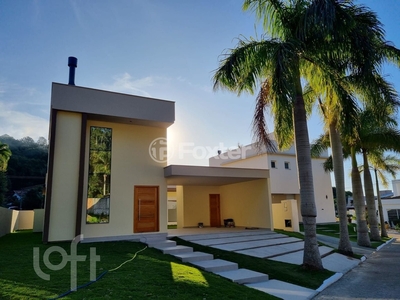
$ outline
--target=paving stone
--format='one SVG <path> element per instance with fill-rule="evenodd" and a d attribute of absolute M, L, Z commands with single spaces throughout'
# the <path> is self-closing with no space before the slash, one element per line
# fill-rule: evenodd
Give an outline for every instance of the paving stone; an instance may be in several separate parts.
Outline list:
<path fill-rule="evenodd" d="M 203 261 L 193 262 L 192 264 L 202 269 L 211 272 L 215 272 L 213 273 L 228 271 L 233 270 L 237 270 L 238 268 L 238 264 L 236 263 L 220 259 L 215 259 L 213 260 Z"/>
<path fill-rule="evenodd" d="M 292 253 L 286 254 L 269 258 L 272 260 L 300 265 L 303 263 L 303 259 L 304 251 L 302 250 L 303 251 L 299 251 Z M 333 251 L 333 248 L 328 247 L 324 246 L 319 246 L 319 251 L 321 256 L 328 254 L 328 253 Z"/>
<path fill-rule="evenodd" d="M 264 234 L 276 234 L 275 232 L 268 230 L 251 230 L 253 231 L 248 231 L 232 232 L 224 233 L 204 234 L 189 235 L 183 236 L 179 237 L 185 240 L 190 241 L 209 239 L 216 239 L 232 237 L 243 236 L 250 236 Z"/>
<path fill-rule="evenodd" d="M 210 246 L 224 244 L 239 242 L 250 241 L 260 240 L 273 239 L 282 238 L 286 237 L 286 235 L 280 234 L 259 234 L 261 235 L 243 236 L 239 236 L 222 238 L 214 239 L 216 238 L 210 239 L 198 240 L 194 241 L 195 243 L 206 246 Z"/>
<path fill-rule="evenodd" d="M 324 268 L 334 272 L 341 273 L 346 273 L 360 263 L 359 259 L 352 258 L 338 253 L 333 253 L 323 258 L 322 257 L 322 261 Z"/>
<path fill-rule="evenodd" d="M 167 240 L 156 240 L 147 243 L 148 246 L 151 247 L 159 249 L 170 247 L 176 246 L 176 242 L 175 241 Z"/>
<path fill-rule="evenodd" d="M 257 283 L 244 284 L 247 286 L 275 296 L 281 298 L 285 300 L 303 300 L 310 299 L 318 293 L 314 290 L 277 280 L 271 280 Z"/>
<path fill-rule="evenodd" d="M 181 254 L 186 253 L 193 252 L 193 248 L 192 247 L 182 246 L 174 246 L 176 247 L 161 248 L 162 252 L 165 254 L 173 254 L 171 255 L 177 254 Z"/>
<path fill-rule="evenodd" d="M 253 271 L 246 269 L 240 269 L 236 270 L 220 272 L 215 273 L 232 281 L 240 284 L 251 283 L 266 281 L 269 279 L 267 274 L 265 274 L 258 272 Z"/>
<path fill-rule="evenodd" d="M 183 262 L 191 262 L 189 263 L 200 261 L 204 261 L 213 260 L 213 255 L 211 254 L 206 253 L 202 252 L 191 252 L 187 253 L 173 255 L 178 258 Z"/>
<path fill-rule="evenodd" d="M 286 237 L 284 238 L 273 239 L 261 240 L 244 242 L 236 243 L 232 243 L 219 245 L 215 245 L 212 247 L 219 249 L 229 251 L 234 251 L 247 249 L 266 246 L 284 244 L 294 242 L 301 241 L 300 239 L 292 237 Z"/>

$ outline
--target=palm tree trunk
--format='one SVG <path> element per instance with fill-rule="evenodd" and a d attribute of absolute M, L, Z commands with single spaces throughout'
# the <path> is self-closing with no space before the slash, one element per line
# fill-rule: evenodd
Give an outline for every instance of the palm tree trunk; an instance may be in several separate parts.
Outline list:
<path fill-rule="evenodd" d="M 356 156 L 356 152 L 354 147 L 351 148 L 352 171 L 351 175 L 352 183 L 353 195 L 354 207 L 356 212 L 357 230 L 357 244 L 361 246 L 370 247 L 371 243 L 369 237 L 367 224 L 366 220 L 365 207 L 363 196 L 363 192 L 360 173 L 357 164 Z"/>
<path fill-rule="evenodd" d="M 306 113 L 300 78 L 300 74 L 299 73 L 296 82 L 296 97 L 293 110 L 295 139 L 296 154 L 299 178 L 301 205 L 301 212 L 304 228 L 304 246 L 303 267 L 309 269 L 322 270 L 323 268 L 321 257 L 319 251 L 316 233 L 316 220 L 317 212 L 315 203 L 312 171 L 312 167 L 310 145 L 307 124 Z"/>
<path fill-rule="evenodd" d="M 380 216 L 381 232 L 381 237 L 388 237 L 387 231 L 386 230 L 384 218 L 383 213 L 382 201 L 381 201 L 379 185 L 378 178 L 377 169 L 374 169 L 375 177 L 376 188 L 378 204 L 379 216 Z"/>
<path fill-rule="evenodd" d="M 379 232 L 378 223 L 376 212 L 375 198 L 374 195 L 372 179 L 370 172 L 368 159 L 366 151 L 363 151 L 364 171 L 364 186 L 367 206 L 368 214 L 368 221 L 370 229 L 370 234 L 371 240 L 380 241 L 381 239 Z"/>
<path fill-rule="evenodd" d="M 349 237 L 348 227 L 347 222 L 347 209 L 346 205 L 345 184 L 344 176 L 343 155 L 342 145 L 339 134 L 336 128 L 335 123 L 337 122 L 333 122 L 329 125 L 330 145 L 331 143 L 333 165 L 335 182 L 336 186 L 336 194 L 337 206 L 339 218 L 340 232 L 340 236 L 338 249 L 339 253 L 352 256 L 353 252 Z"/>

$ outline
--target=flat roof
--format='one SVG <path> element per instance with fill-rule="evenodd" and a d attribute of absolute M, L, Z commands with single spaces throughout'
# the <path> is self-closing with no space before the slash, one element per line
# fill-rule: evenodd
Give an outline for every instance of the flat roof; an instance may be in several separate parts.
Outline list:
<path fill-rule="evenodd" d="M 57 83 L 52 83 L 51 109 L 54 109 L 88 114 L 88 119 L 113 122 L 166 128 L 173 124 L 175 120 L 175 103 L 171 101 L 157 99 L 107 91 Z"/>
<path fill-rule="evenodd" d="M 269 178 L 269 170 L 265 169 L 230 168 L 222 167 L 192 166 L 182 165 L 170 165 L 164 168 L 164 176 L 166 179 L 168 185 L 189 185 L 218 186 L 236 183 Z"/>

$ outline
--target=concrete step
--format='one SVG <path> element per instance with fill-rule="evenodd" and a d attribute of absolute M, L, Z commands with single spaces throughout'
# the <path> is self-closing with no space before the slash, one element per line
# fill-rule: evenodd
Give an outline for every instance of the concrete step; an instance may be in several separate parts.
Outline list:
<path fill-rule="evenodd" d="M 176 246 L 176 242 L 175 241 L 167 240 L 156 240 L 154 241 L 148 242 L 147 245 L 151 248 L 164 249 L 162 248 L 172 247 Z"/>
<path fill-rule="evenodd" d="M 160 250 L 165 254 L 171 254 L 171 255 L 187 253 L 193 252 L 193 248 L 192 247 L 182 246 L 173 246 L 175 247 L 170 247 L 158 249 Z"/>
<path fill-rule="evenodd" d="M 250 287 L 280 298 L 287 300 L 305 300 L 310 299 L 318 293 L 314 290 L 295 285 L 289 283 L 276 280 L 272 280 L 256 283 L 246 284 L 246 286 Z"/>
<path fill-rule="evenodd" d="M 217 272 L 215 273 L 230 280 L 236 283 L 243 284 L 260 282 L 264 281 L 268 281 L 269 278 L 267 274 L 265 274 L 258 272 L 253 271 L 246 269 L 236 269 L 238 270 L 225 271 L 221 272 Z"/>
<path fill-rule="evenodd" d="M 223 272 L 227 271 L 236 270 L 238 269 L 238 264 L 236 263 L 220 259 L 213 259 L 215 260 L 200 261 L 196 262 L 192 262 L 192 264 L 206 271 L 211 272 L 217 273 L 218 272 Z"/>
<path fill-rule="evenodd" d="M 208 261 L 213 260 L 213 255 L 211 254 L 206 253 L 202 252 L 191 252 L 189 253 L 178 254 L 174 255 L 174 256 L 178 258 L 183 262 L 191 262 L 189 263 L 204 261 Z"/>

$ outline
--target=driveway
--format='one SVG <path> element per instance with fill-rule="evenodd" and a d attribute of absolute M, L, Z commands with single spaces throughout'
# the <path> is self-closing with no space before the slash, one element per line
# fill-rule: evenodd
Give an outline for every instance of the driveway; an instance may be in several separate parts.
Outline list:
<path fill-rule="evenodd" d="M 395 241 L 384 247 L 379 251 L 372 253 L 365 262 L 361 264 L 343 276 L 340 280 L 329 287 L 312 299 L 336 300 L 375 299 L 383 299 L 388 300 L 393 299 L 400 299 L 400 286 L 399 281 L 400 259 L 400 235 L 390 234 L 392 236 L 396 237 Z"/>

